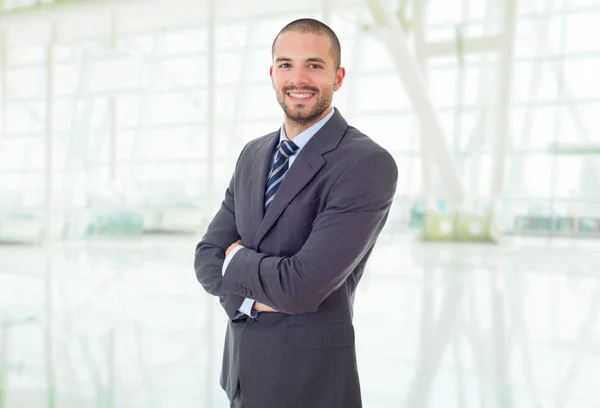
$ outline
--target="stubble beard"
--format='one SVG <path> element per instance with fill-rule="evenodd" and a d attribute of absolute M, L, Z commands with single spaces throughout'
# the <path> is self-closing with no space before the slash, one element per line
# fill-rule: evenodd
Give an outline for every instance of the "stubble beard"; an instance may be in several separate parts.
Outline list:
<path fill-rule="evenodd" d="M 307 112 L 308 107 L 305 105 L 298 107 L 291 106 L 286 103 L 285 98 L 287 96 L 287 92 L 298 89 L 284 89 L 277 97 L 279 103 L 287 119 L 291 125 L 304 126 L 314 123 L 331 104 L 332 100 L 332 93 L 328 95 L 322 93 L 318 90 L 312 89 L 301 89 L 304 90 L 308 90 L 315 93 L 316 102 L 311 110 Z"/>

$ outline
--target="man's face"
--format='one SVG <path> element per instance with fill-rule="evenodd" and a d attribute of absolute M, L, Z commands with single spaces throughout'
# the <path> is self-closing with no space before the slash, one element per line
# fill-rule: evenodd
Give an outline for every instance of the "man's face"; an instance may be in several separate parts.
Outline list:
<path fill-rule="evenodd" d="M 270 71 L 273 87 L 276 92 L 277 99 L 285 114 L 289 119 L 299 124 L 310 124 L 319 120 L 331 104 L 334 92 L 340 88 L 345 74 L 344 68 L 339 68 L 336 72 L 335 63 L 331 51 L 331 41 L 327 36 L 301 32 L 289 31 L 280 35 L 275 44 L 273 56 L 274 64 Z"/>

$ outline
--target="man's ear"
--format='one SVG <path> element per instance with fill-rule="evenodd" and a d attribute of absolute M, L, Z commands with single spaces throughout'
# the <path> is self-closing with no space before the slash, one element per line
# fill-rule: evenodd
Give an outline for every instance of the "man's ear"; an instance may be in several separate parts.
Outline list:
<path fill-rule="evenodd" d="M 333 89 L 334 91 L 338 91 L 342 85 L 343 81 L 345 77 L 345 69 L 344 67 L 340 67 L 337 71 Z"/>
<path fill-rule="evenodd" d="M 275 86 L 273 78 L 273 66 L 271 66 L 269 70 L 269 74 L 271 79 L 272 87 L 274 90 L 275 88 Z"/>

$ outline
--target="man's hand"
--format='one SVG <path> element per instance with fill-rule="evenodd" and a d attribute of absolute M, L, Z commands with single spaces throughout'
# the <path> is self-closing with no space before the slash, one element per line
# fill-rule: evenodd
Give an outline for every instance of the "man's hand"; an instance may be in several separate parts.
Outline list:
<path fill-rule="evenodd" d="M 252 307 L 252 309 L 257 311 L 264 312 L 277 312 L 277 311 L 268 306 L 257 301 L 255 301 Z"/>
<path fill-rule="evenodd" d="M 239 240 L 237 241 L 231 245 L 229 247 L 226 251 L 225 256 L 227 257 L 232 250 L 238 246 L 239 246 L 243 245 L 241 240 Z"/>

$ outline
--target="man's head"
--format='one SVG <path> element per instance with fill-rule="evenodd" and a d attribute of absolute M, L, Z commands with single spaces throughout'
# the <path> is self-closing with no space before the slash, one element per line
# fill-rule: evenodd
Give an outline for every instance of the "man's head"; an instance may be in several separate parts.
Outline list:
<path fill-rule="evenodd" d="M 317 20 L 311 19 L 300 19 L 290 23 L 283 28 L 274 40 L 272 47 L 273 64 L 271 71 L 272 84 L 276 92 L 277 98 L 288 119 L 294 124 L 305 126 L 313 124 L 324 116 L 331 105 L 333 93 L 340 88 L 345 75 L 345 70 L 341 66 L 341 52 L 339 40 L 336 35 L 328 26 Z"/>
<path fill-rule="evenodd" d="M 307 18 L 303 18 L 290 22 L 283 28 L 281 30 L 275 38 L 272 45 L 272 55 L 274 60 L 275 52 L 275 48 L 277 41 L 282 34 L 288 32 L 310 33 L 327 37 L 330 41 L 330 50 L 334 63 L 336 72 L 341 66 L 341 46 L 338 38 L 334 31 L 327 25 L 315 19 Z"/>

